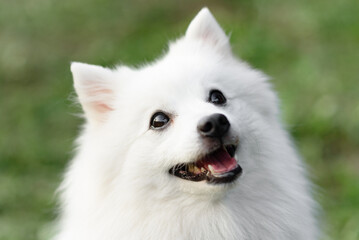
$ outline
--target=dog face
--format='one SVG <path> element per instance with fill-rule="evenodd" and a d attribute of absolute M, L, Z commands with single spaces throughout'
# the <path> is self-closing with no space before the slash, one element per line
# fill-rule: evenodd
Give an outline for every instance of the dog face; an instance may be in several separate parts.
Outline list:
<path fill-rule="evenodd" d="M 277 100 L 267 81 L 267 77 L 259 71 L 253 69 L 233 56 L 230 47 L 228 38 L 208 10 L 204 8 L 190 24 L 184 37 L 171 44 L 166 55 L 153 63 L 139 68 L 120 66 L 113 70 L 96 66 L 73 62 L 71 68 L 74 78 L 75 88 L 85 113 L 87 124 L 86 131 L 88 144 L 93 145 L 91 154 L 101 161 L 98 171 L 106 166 L 106 170 L 101 171 L 110 182 L 131 184 L 137 189 L 152 189 L 166 196 L 174 196 L 178 193 L 185 193 L 203 195 L 221 192 L 242 181 L 256 169 L 267 169 L 256 159 L 272 141 L 270 129 L 278 126 L 277 113 Z"/>

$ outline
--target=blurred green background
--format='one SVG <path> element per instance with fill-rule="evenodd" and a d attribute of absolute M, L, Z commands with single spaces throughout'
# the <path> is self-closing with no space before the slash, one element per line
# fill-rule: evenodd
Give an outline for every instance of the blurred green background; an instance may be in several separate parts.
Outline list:
<path fill-rule="evenodd" d="M 203 6 L 208 6 L 226 31 L 231 33 L 231 42 L 236 53 L 254 66 L 263 70 L 273 77 L 273 83 L 282 100 L 283 116 L 304 158 L 308 163 L 313 180 L 318 186 L 317 197 L 323 207 L 323 217 L 327 239 L 359 240 L 359 18 L 359 4 L 357 0 L 330 1 L 326 0 L 278 0 L 208 1 L 80 0 L 0 0 L 0 240 L 30 240 L 45 239 L 56 214 L 56 198 L 54 194 L 66 165 L 72 153 L 73 142 L 82 121 L 73 115 L 80 111 L 72 102 L 73 92 L 71 75 L 69 69 L 70 61 L 79 61 L 108 66 L 118 63 L 136 64 L 156 58 L 162 51 L 168 41 L 183 34 L 189 22 Z"/>

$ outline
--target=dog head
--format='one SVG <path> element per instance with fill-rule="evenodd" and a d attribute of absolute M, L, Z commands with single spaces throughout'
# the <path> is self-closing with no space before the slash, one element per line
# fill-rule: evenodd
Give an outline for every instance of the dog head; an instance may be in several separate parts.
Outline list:
<path fill-rule="evenodd" d="M 137 189 L 149 189 L 171 196 L 183 192 L 200 195 L 213 194 L 236 184 L 257 165 L 256 160 L 264 145 L 270 141 L 270 133 L 266 130 L 278 125 L 277 114 L 277 100 L 267 81 L 267 77 L 260 72 L 251 68 L 232 54 L 229 39 L 206 7 L 200 11 L 190 24 L 184 37 L 170 44 L 168 52 L 156 61 L 138 68 L 122 66 L 112 69 L 74 62 L 71 67 L 76 91 L 87 121 L 84 136 L 81 140 L 81 144 L 88 145 L 87 154 L 97 166 L 95 170 L 115 188 L 119 185 L 132 184 Z"/>

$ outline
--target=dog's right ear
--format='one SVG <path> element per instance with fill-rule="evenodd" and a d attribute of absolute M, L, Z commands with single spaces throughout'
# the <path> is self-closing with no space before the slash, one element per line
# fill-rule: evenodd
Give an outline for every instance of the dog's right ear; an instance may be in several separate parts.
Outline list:
<path fill-rule="evenodd" d="M 84 111 L 86 117 L 89 123 L 98 124 L 104 121 L 110 111 L 113 111 L 113 107 L 115 82 L 114 75 L 112 70 L 99 66 L 86 64 L 82 63 L 74 62 L 71 65 L 71 71 L 73 75 L 74 83 L 74 87 L 78 96 L 79 101 L 81 104 Z"/>
<path fill-rule="evenodd" d="M 204 7 L 195 17 L 191 22 L 187 29 L 185 37 L 189 39 L 199 40 L 210 44 L 214 47 L 225 53 L 231 52 L 231 48 L 229 43 L 229 39 L 226 35 L 224 31 L 220 26 L 208 8 Z"/>

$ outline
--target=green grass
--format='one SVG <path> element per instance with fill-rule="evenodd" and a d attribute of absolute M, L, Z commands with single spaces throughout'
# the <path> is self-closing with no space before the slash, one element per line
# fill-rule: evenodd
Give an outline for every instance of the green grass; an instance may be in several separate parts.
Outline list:
<path fill-rule="evenodd" d="M 70 100 L 73 93 L 69 64 L 72 60 L 110 66 L 119 63 L 136 64 L 153 59 L 161 53 L 168 40 L 176 38 L 185 31 L 187 24 L 202 6 L 208 6 L 231 37 L 234 51 L 254 66 L 263 70 L 273 77 L 273 83 L 282 100 L 283 116 L 304 158 L 308 163 L 314 181 L 318 186 L 318 198 L 322 206 L 328 239 L 359 240 L 359 60 L 359 5 L 356 0 L 329 1 L 325 0 L 308 1 L 281 0 L 205 1 L 176 1 L 62 0 L 1 0 L 0 8 L 0 240 L 45 239 L 51 222 L 56 216 L 55 191 L 72 150 L 72 143 L 78 131 L 80 120 L 73 116 L 78 110 Z"/>

